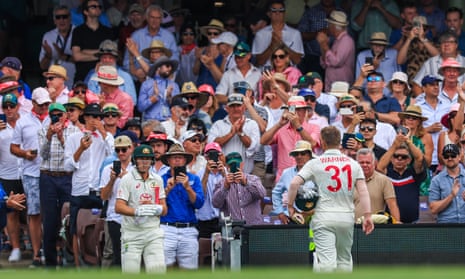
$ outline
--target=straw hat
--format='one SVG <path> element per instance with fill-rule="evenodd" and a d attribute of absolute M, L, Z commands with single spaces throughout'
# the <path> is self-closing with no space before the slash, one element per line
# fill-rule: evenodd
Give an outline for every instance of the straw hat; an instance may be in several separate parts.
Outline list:
<path fill-rule="evenodd" d="M 381 32 L 373 32 L 369 41 L 369 44 L 385 45 L 385 46 L 389 45 L 387 38 L 385 33 Z"/>
<path fill-rule="evenodd" d="M 327 22 L 336 25 L 343 26 L 347 26 L 348 24 L 347 17 L 345 13 L 341 11 L 335 11 L 332 11 L 329 17 L 330 18 L 325 19 Z"/>
<path fill-rule="evenodd" d="M 224 26 L 224 25 L 221 21 L 216 19 L 212 19 L 207 25 L 203 26 L 200 27 L 200 31 L 202 35 L 207 36 L 207 30 L 210 29 L 215 29 L 219 31 L 221 33 L 225 31 Z"/>
<path fill-rule="evenodd" d="M 358 105 L 359 103 L 357 99 L 352 95 L 348 94 L 346 94 L 341 96 L 336 104 L 336 106 L 339 110 L 339 106 L 343 103 L 347 102 L 351 102 L 355 105 Z"/>
<path fill-rule="evenodd" d="M 158 40 L 153 40 L 151 43 L 150 47 L 144 49 L 141 53 L 142 56 L 148 59 L 150 59 L 150 53 L 152 49 L 156 49 L 161 50 L 164 54 L 165 56 L 170 57 L 172 56 L 172 51 L 165 47 L 164 43 L 162 41 Z"/>
<path fill-rule="evenodd" d="M 296 152 L 309 151 L 311 155 L 312 151 L 312 147 L 310 142 L 304 140 L 300 140 L 296 142 L 295 147 L 289 154 L 289 156 L 294 156 Z"/>
<path fill-rule="evenodd" d="M 115 66 L 105 65 L 103 65 L 98 68 L 97 74 L 98 75 L 90 79 L 92 80 L 106 84 L 110 85 L 119 86 L 124 83 L 124 80 L 118 75 L 117 70 Z"/>
<path fill-rule="evenodd" d="M 193 157 L 193 155 L 189 153 L 185 152 L 185 151 L 181 144 L 175 143 L 177 144 L 173 144 L 169 149 L 168 152 L 164 154 L 161 156 L 161 160 L 165 165 L 169 165 L 168 161 L 171 156 L 176 155 L 181 155 L 185 157 L 186 161 L 186 165 L 190 163 L 192 161 Z"/>
<path fill-rule="evenodd" d="M 422 116 L 422 110 L 420 106 L 416 105 L 411 105 L 407 107 L 405 111 L 397 113 L 400 119 L 405 119 L 406 116 L 411 116 L 416 117 L 421 119 L 421 121 L 424 121 L 428 119 L 427 117 Z"/>
<path fill-rule="evenodd" d="M 173 100 L 177 98 L 185 98 L 188 96 L 196 95 L 197 97 L 197 108 L 199 108 L 206 104 L 209 98 L 209 97 L 208 93 L 199 92 L 199 91 L 193 82 L 185 82 L 182 86 L 181 93 L 173 97 Z"/>
<path fill-rule="evenodd" d="M 66 70 L 63 66 L 59 65 L 51 65 L 48 69 L 48 71 L 44 72 L 43 75 L 45 77 L 54 76 L 58 76 L 66 80 L 68 79 Z"/>

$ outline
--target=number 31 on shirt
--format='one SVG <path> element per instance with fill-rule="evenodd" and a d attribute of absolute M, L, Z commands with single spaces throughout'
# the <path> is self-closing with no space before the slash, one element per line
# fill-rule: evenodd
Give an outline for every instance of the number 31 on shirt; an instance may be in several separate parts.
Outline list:
<path fill-rule="evenodd" d="M 327 171 L 331 173 L 331 180 L 335 182 L 330 184 L 332 184 L 333 185 L 328 185 L 327 188 L 330 192 L 338 192 L 342 187 L 342 182 L 341 177 L 346 175 L 347 179 L 348 187 L 348 191 L 352 191 L 352 173 L 351 166 L 348 164 L 345 165 L 341 167 L 334 165 L 330 165 L 326 166 L 325 171 Z"/>

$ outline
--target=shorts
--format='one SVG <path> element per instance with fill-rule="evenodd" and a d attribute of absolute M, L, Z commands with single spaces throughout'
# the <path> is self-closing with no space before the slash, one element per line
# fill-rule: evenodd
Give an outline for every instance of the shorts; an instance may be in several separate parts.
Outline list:
<path fill-rule="evenodd" d="M 1 179 L 0 177 L 0 182 L 1 182 L 6 193 L 7 193 L 8 196 L 12 190 L 14 194 L 23 194 L 24 192 L 24 190 L 22 182 L 20 179 L 15 180 Z"/>
<path fill-rule="evenodd" d="M 103 201 L 101 200 L 99 196 L 91 195 L 87 196 L 71 196 L 70 203 L 70 217 L 69 221 L 70 229 L 70 234 L 75 235 L 77 232 L 77 214 L 78 216 L 79 209 L 92 209 L 94 208 L 101 209 L 103 205 Z"/>
<path fill-rule="evenodd" d="M 27 212 L 28 215 L 39 215 L 40 213 L 40 194 L 39 181 L 39 177 L 34 177 L 26 175 L 23 175 L 22 179 L 22 183 L 24 188 L 24 192 L 26 196 Z"/>

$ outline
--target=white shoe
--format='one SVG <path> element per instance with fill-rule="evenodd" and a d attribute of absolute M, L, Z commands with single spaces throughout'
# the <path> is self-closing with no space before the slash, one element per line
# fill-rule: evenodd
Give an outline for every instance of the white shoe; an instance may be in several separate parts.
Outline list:
<path fill-rule="evenodd" d="M 21 260 L 21 253 L 19 248 L 16 248 L 12 250 L 10 255 L 8 259 L 9 262 L 17 262 Z"/>

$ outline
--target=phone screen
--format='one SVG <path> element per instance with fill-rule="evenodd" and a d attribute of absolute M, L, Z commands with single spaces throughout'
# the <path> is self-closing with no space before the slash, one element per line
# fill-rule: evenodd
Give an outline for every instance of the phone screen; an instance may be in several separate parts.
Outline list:
<path fill-rule="evenodd" d="M 372 65 L 373 63 L 373 57 L 365 57 L 365 64 L 369 64 Z"/>
<path fill-rule="evenodd" d="M 186 167 L 184 166 L 177 166 L 179 167 L 174 167 L 174 176 L 176 177 L 180 175 L 180 173 L 182 173 L 187 174 Z"/>
<path fill-rule="evenodd" d="M 3 120 L 1 121 L 6 122 L 6 115 L 4 114 L 0 114 L 0 120 Z"/>
<path fill-rule="evenodd" d="M 116 160 L 114 161 L 113 162 L 113 171 L 117 174 L 115 175 L 119 175 L 121 172 L 121 161 L 117 160 Z"/>

